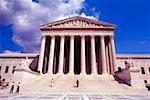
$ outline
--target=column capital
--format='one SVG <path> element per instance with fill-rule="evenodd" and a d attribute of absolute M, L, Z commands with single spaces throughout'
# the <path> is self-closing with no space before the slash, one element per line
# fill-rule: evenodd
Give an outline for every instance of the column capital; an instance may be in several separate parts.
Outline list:
<path fill-rule="evenodd" d="M 41 39 L 45 39 L 46 37 L 47 36 L 43 35 L 42 34 Z"/>
<path fill-rule="evenodd" d="M 53 35 L 49 37 L 55 38 L 55 36 Z"/>
<path fill-rule="evenodd" d="M 70 38 L 72 39 L 76 36 L 73 35 L 71 35 Z"/>
<path fill-rule="evenodd" d="M 89 36 L 92 38 L 93 38 L 96 36 L 94 35 Z"/>
<path fill-rule="evenodd" d="M 86 37 L 83 35 L 79 37 L 84 38 Z"/>
<path fill-rule="evenodd" d="M 63 35 L 59 37 L 61 37 L 61 39 L 65 38 L 65 36 Z"/>
<path fill-rule="evenodd" d="M 103 38 L 106 36 L 102 35 L 100 37 L 101 39 L 105 39 Z"/>
<path fill-rule="evenodd" d="M 114 35 L 109 35 L 110 40 L 111 39 L 114 39 Z"/>

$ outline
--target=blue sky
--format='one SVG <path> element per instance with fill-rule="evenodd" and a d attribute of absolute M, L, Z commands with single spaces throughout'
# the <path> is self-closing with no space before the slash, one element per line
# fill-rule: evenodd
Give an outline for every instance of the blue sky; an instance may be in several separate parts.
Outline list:
<path fill-rule="evenodd" d="M 112 23 L 117 25 L 117 27 L 115 31 L 115 39 L 116 49 L 117 53 L 126 54 L 150 54 L 150 1 L 148 0 L 86 0 L 84 2 L 84 7 L 80 8 L 76 8 L 77 10 L 81 9 L 79 13 L 84 12 L 86 15 L 91 16 L 95 16 L 99 15 L 99 20 L 100 20 Z M 10 21 L 9 23 L 8 23 L 4 21 L 0 23 L 0 52 L 2 52 L 6 50 L 16 51 L 27 52 L 34 52 L 33 49 L 24 50 L 26 49 L 23 49 L 29 47 L 28 44 L 22 45 L 18 44 L 22 42 L 14 42 L 15 38 L 13 38 L 14 34 L 17 36 L 14 30 L 14 23 Z M 35 45 L 35 47 L 39 48 L 39 45 Z M 23 40 L 27 40 L 29 39 L 25 39 Z M 40 37 L 40 35 L 37 36 Z M 21 32 L 23 31 L 18 31 Z"/>

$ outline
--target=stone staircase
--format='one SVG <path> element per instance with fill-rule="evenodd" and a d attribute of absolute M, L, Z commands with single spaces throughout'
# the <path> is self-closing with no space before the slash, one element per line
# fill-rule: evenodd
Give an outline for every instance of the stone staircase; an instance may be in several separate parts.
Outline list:
<path fill-rule="evenodd" d="M 102 77 L 97 75 L 54 75 L 44 74 L 39 76 L 35 79 L 31 80 L 25 84 L 22 85 L 21 90 L 23 92 L 65 92 L 86 93 L 90 93 L 107 94 L 138 94 L 149 93 L 144 89 L 138 89 L 128 86 L 124 84 L 120 84 L 113 79 L 112 77 L 107 79 L 107 80 L 102 79 Z M 79 81 L 79 86 L 78 88 L 74 87 L 76 86 L 76 82 L 77 78 Z"/>

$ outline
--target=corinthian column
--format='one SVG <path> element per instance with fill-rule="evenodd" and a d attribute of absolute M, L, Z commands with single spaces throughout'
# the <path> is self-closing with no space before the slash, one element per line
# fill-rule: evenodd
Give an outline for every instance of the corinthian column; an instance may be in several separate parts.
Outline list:
<path fill-rule="evenodd" d="M 95 47 L 95 37 L 93 36 L 91 36 L 91 74 L 97 74 L 96 61 Z"/>
<path fill-rule="evenodd" d="M 85 36 L 82 36 L 81 39 L 81 74 L 86 74 L 86 69 L 85 56 Z"/>
<path fill-rule="evenodd" d="M 113 67 L 114 69 L 113 63 L 112 52 L 111 48 L 112 50 L 111 46 L 110 41 L 109 41 L 108 45 L 110 57 L 109 56 L 110 62 L 110 67 L 111 71 L 110 74 L 114 74 L 114 70 Z"/>
<path fill-rule="evenodd" d="M 60 50 L 59 59 L 59 63 L 58 74 L 63 74 L 63 70 L 64 56 L 64 41 L 65 37 L 63 36 L 61 37 Z"/>
<path fill-rule="evenodd" d="M 48 73 L 53 74 L 53 70 L 52 72 L 53 68 L 53 65 L 54 55 L 55 41 L 55 36 L 52 36 L 51 40 L 50 49 L 49 60 L 48 69 Z"/>
<path fill-rule="evenodd" d="M 42 73 L 43 63 L 44 58 L 45 44 L 46 40 L 46 36 L 42 36 L 41 44 L 41 48 L 40 53 L 38 67 L 38 72 L 39 70 L 41 74 Z"/>
<path fill-rule="evenodd" d="M 111 36 L 110 41 L 111 48 L 112 54 L 113 67 L 114 71 L 117 71 L 116 66 L 116 52 L 114 42 L 114 36 Z"/>
<path fill-rule="evenodd" d="M 100 37 L 101 49 L 101 53 L 102 59 L 101 57 L 102 63 L 102 74 L 107 73 L 106 62 L 106 56 L 105 45 L 104 36 L 102 36 Z"/>
<path fill-rule="evenodd" d="M 70 41 L 70 50 L 69 63 L 69 72 L 67 73 L 72 74 L 74 74 L 74 36 L 71 36 Z"/>

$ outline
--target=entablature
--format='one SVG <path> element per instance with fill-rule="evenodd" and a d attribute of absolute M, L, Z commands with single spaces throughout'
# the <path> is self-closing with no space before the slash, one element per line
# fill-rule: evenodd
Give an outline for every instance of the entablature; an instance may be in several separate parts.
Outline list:
<path fill-rule="evenodd" d="M 93 35 L 98 36 L 96 35 L 101 36 L 105 35 L 103 36 L 108 35 L 106 36 L 111 35 L 113 36 L 114 35 L 114 31 L 106 31 L 92 30 L 52 30 L 48 31 L 42 31 L 42 34 L 40 35 L 45 36 L 45 35 L 48 36 L 53 36 L 57 35 L 62 36 L 67 36 L 65 35 L 70 36 L 74 35 L 75 37 L 75 35 L 82 36 L 88 36 L 86 35 L 91 36 L 95 36 Z"/>

